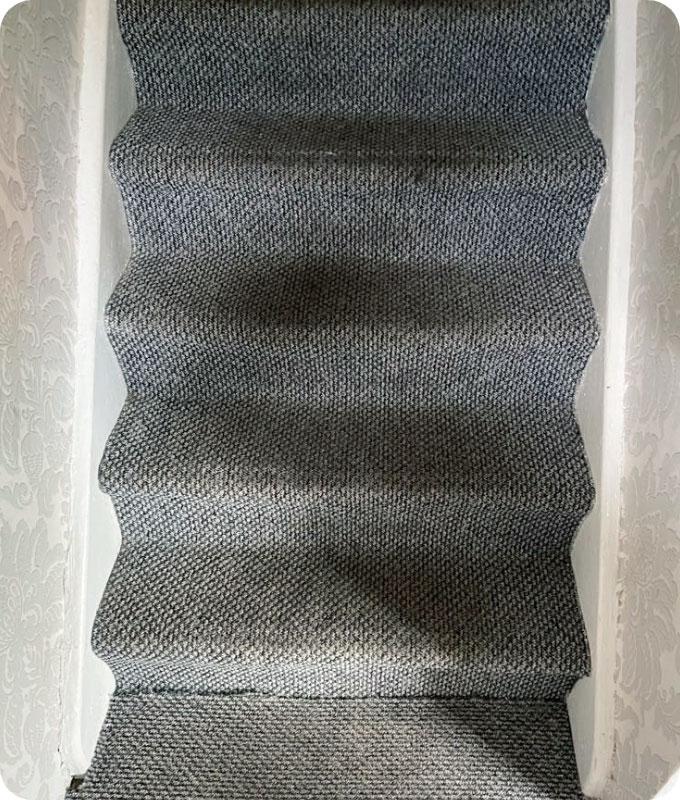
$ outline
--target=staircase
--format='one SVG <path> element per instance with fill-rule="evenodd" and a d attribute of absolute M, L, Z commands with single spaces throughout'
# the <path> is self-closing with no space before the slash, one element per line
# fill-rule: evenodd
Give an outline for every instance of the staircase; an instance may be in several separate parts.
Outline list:
<path fill-rule="evenodd" d="M 124 199 L 133 245 L 131 260 L 107 307 L 107 327 L 130 392 L 106 450 L 99 475 L 119 514 L 123 543 L 95 623 L 93 648 L 114 670 L 117 687 L 91 769 L 69 795 L 84 800 L 222 798 L 226 800 L 419 799 L 575 800 L 580 797 L 564 696 L 589 669 L 589 656 L 570 561 L 571 541 L 594 496 L 573 405 L 575 389 L 599 334 L 577 255 L 604 170 L 604 155 L 585 118 L 585 92 L 608 10 L 607 0 L 313 0 L 118 0 L 120 23 L 134 68 L 140 108 L 112 146 L 111 165 Z"/>

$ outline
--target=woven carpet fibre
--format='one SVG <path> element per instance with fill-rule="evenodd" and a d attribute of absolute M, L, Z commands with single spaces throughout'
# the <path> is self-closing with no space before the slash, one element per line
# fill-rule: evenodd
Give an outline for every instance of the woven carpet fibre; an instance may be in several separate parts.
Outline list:
<path fill-rule="evenodd" d="M 364 0 L 118 0 L 119 21 L 134 69 L 139 108 L 112 146 L 111 168 L 122 194 L 132 241 L 132 257 L 107 306 L 105 322 L 130 393 L 100 464 L 100 483 L 113 500 L 122 532 L 122 546 L 95 621 L 93 647 L 115 673 L 117 687 L 91 769 L 69 794 L 84 800 L 128 798 L 506 798 L 572 800 L 580 797 L 564 697 L 588 670 L 589 654 L 570 559 L 572 538 L 593 500 L 592 482 L 574 410 L 574 393 L 600 333 L 578 255 L 605 168 L 604 150 L 586 121 L 586 90 L 609 10 L 607 0 Z"/>

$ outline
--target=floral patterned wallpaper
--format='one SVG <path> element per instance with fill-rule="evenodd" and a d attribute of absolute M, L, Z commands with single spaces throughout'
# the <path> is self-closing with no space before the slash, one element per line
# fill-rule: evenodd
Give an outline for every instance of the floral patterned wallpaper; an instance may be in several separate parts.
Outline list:
<path fill-rule="evenodd" d="M 680 30 L 672 12 L 659 3 L 642 0 L 639 7 L 633 247 L 628 322 L 625 471 L 620 547 L 615 748 L 612 778 L 605 796 L 610 800 L 650 800 L 680 764 Z"/>
<path fill-rule="evenodd" d="M 24 796 L 45 800 L 63 795 L 64 779 L 59 758 L 65 561 L 70 523 L 70 450 L 73 409 L 74 348 L 76 331 L 76 188 L 78 101 L 80 69 L 80 3 L 75 0 L 36 0 L 13 7 L 0 29 L 0 770 L 9 789 Z"/>

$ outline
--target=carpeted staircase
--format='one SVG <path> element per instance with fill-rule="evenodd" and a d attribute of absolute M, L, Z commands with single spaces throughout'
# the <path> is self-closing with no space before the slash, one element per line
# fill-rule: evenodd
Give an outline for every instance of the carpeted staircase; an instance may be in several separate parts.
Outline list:
<path fill-rule="evenodd" d="M 101 464 L 101 485 L 113 498 L 124 540 L 96 621 L 93 647 L 115 672 L 117 687 L 91 769 L 71 796 L 84 799 L 222 798 L 226 800 L 356 798 L 576 800 L 580 796 L 564 696 L 590 664 L 569 555 L 572 538 L 594 494 L 573 407 L 575 389 L 599 331 L 577 256 L 604 169 L 604 153 L 585 120 L 585 92 L 608 10 L 607 0 L 314 0 L 118 0 L 120 22 L 134 67 L 140 108 L 114 144 L 110 163 L 123 195 L 133 242 L 132 259 L 107 308 L 108 329 L 130 392 Z"/>

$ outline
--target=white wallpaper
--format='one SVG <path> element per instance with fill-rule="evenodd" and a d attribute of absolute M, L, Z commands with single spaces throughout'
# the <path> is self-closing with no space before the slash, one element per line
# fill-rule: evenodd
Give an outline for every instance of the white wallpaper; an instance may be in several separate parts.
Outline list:
<path fill-rule="evenodd" d="M 650 800 L 680 763 L 680 30 L 672 12 L 658 3 L 642 0 L 639 11 L 637 108 L 632 267 L 628 325 L 624 506 L 622 510 L 619 574 L 619 616 L 617 649 L 615 750 L 612 779 L 605 796 L 611 800 Z"/>
<path fill-rule="evenodd" d="M 12 8 L 0 30 L 0 768 L 8 788 L 27 797 L 45 799 L 63 796 L 64 780 L 59 759 L 60 693 L 63 654 L 64 572 L 70 525 L 70 453 L 73 411 L 76 275 L 76 228 L 77 106 L 80 71 L 80 3 L 73 0 L 34 0 Z"/>

